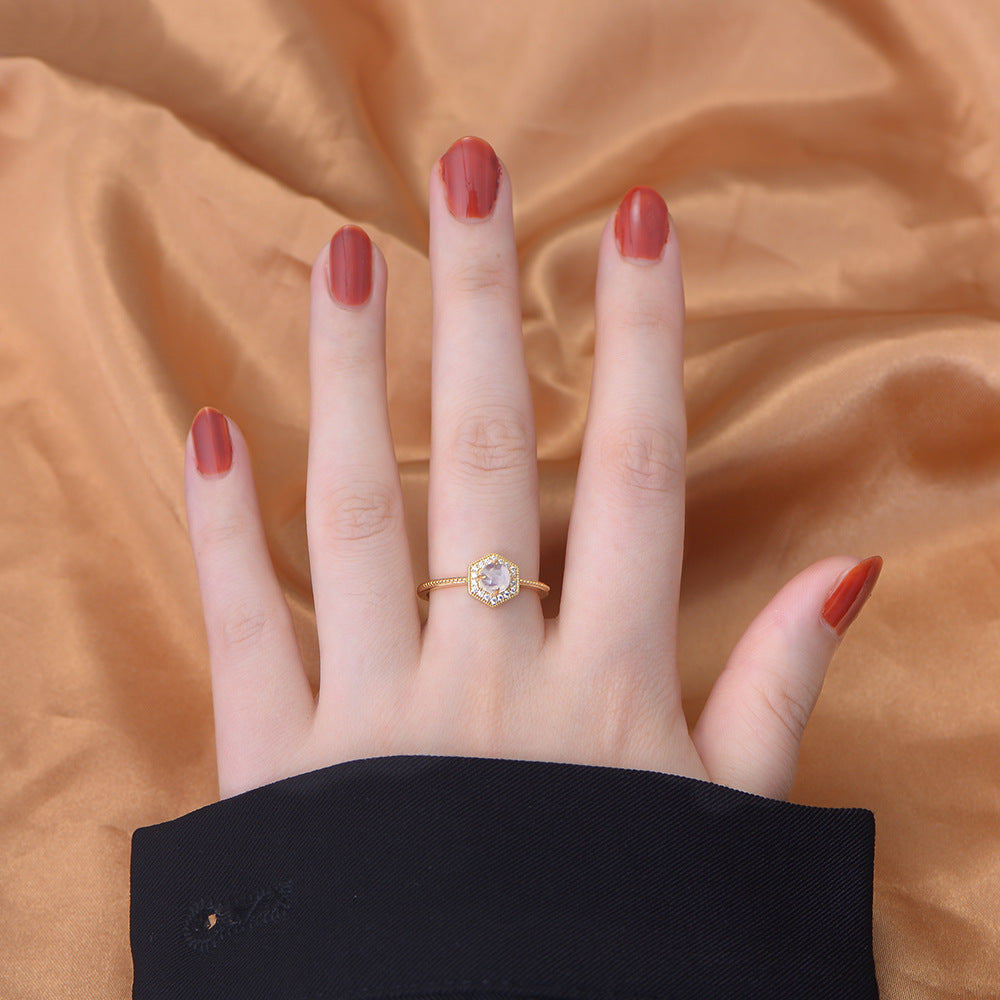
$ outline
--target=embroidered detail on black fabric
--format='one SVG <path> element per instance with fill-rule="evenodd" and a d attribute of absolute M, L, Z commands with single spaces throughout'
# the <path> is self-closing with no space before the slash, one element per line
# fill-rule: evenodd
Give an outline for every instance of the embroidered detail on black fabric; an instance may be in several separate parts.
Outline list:
<path fill-rule="evenodd" d="M 272 922 L 285 916 L 291 907 L 291 881 L 285 881 L 234 899 L 219 900 L 204 898 L 192 904 L 185 920 L 183 931 L 186 943 L 195 950 L 206 952 L 234 934 L 262 924 Z"/>

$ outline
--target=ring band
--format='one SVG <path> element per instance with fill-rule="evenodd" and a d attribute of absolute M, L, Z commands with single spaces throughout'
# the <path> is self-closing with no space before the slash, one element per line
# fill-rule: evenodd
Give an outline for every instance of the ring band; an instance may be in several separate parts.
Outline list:
<path fill-rule="evenodd" d="M 466 586 L 470 595 L 488 606 L 497 606 L 516 596 L 522 588 L 537 590 L 544 598 L 550 591 L 550 586 L 539 581 L 521 579 L 518 565 L 494 551 L 470 564 L 467 576 L 431 580 L 418 585 L 417 595 L 428 601 L 427 593 L 433 589 L 443 587 Z"/>

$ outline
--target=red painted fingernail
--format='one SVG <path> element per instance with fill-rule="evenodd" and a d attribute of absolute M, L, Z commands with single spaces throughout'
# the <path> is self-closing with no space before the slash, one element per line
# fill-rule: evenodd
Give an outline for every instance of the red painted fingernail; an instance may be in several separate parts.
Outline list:
<path fill-rule="evenodd" d="M 217 475 L 228 471 L 232 463 L 232 446 L 227 421 L 223 414 L 214 408 L 204 407 L 197 413 L 192 426 L 192 434 L 197 467 L 202 476 Z"/>
<path fill-rule="evenodd" d="M 666 203 L 656 191 L 649 187 L 637 186 L 630 190 L 623 199 L 617 211 L 614 224 L 616 241 L 621 254 L 626 257 L 655 260 L 660 257 L 669 235 L 669 217 Z"/>
<path fill-rule="evenodd" d="M 824 620 L 842 637 L 867 600 L 881 571 L 883 560 L 880 556 L 874 556 L 864 560 L 848 571 L 826 602 L 821 613 Z"/>
<path fill-rule="evenodd" d="M 451 214 L 459 220 L 482 219 L 490 215 L 495 204 L 500 178 L 500 163 L 492 147 L 480 138 L 469 136 L 457 140 L 440 159 L 442 177 L 445 185 L 447 202 Z"/>
<path fill-rule="evenodd" d="M 372 259 L 371 242 L 366 232 L 358 226 L 348 225 L 341 228 L 331 240 L 329 250 L 329 269 L 332 295 L 342 304 L 352 306 L 363 305 L 370 295 L 372 280 Z"/>

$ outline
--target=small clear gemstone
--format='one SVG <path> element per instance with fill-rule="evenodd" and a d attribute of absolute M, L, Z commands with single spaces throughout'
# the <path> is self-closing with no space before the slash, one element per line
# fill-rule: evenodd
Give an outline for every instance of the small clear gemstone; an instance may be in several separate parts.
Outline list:
<path fill-rule="evenodd" d="M 482 589 L 492 594 L 505 590 L 511 583 L 511 572 L 505 564 L 494 560 L 486 564 L 479 570 L 478 583 Z"/>

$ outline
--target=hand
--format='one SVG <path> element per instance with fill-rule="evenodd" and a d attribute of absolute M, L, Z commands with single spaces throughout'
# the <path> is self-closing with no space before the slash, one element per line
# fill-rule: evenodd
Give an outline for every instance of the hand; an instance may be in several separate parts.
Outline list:
<path fill-rule="evenodd" d="M 458 587 L 431 591 L 426 625 L 421 626 L 387 410 L 384 339 L 387 268 L 383 255 L 356 226 L 340 230 L 312 267 L 309 349 L 311 404 L 306 513 L 321 668 L 320 691 L 315 701 L 304 670 L 289 611 L 269 558 L 244 438 L 235 423 L 208 409 L 199 412 L 186 444 L 186 502 L 210 651 L 220 791 L 223 798 L 278 779 L 351 759 L 402 753 L 575 762 L 682 774 L 773 797 L 786 797 L 793 782 L 801 736 L 840 638 L 873 586 L 882 560 L 868 559 L 829 596 L 857 559 L 835 556 L 812 565 L 786 584 L 748 628 L 733 651 L 691 735 L 683 715 L 676 653 L 685 507 L 686 420 L 683 385 L 684 303 L 678 235 L 661 197 L 649 188 L 635 188 L 606 223 L 600 240 L 593 380 L 567 546 L 560 616 L 545 620 L 539 594 L 529 589 L 493 608 Z M 539 580 L 539 507 L 533 410 L 524 358 L 510 176 L 486 142 L 470 137 L 454 143 L 430 175 L 430 257 L 433 297 L 432 414 L 428 523 L 429 567 L 435 578 L 460 576 L 481 556 L 497 551 L 518 564 L 523 579 Z"/>

